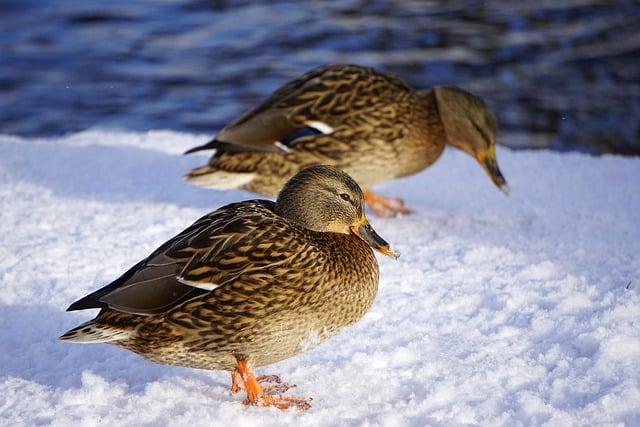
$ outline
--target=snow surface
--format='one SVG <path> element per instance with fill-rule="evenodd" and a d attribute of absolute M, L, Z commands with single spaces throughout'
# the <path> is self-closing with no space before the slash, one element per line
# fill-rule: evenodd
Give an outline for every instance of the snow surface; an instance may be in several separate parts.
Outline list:
<path fill-rule="evenodd" d="M 182 174 L 205 161 L 204 155 L 180 156 L 181 151 L 205 141 L 206 136 L 159 132 L 136 134 L 94 130 L 57 139 L 28 140 L 2 135 L 0 142 L 0 425 L 236 425 L 240 426 L 319 425 L 553 425 L 640 424 L 640 159 L 498 149 L 499 160 L 513 193 L 504 197 L 467 155 L 450 149 L 429 171 L 379 187 L 383 194 L 403 196 L 416 213 L 400 219 L 369 218 L 378 232 L 402 252 L 399 261 L 381 257 L 381 286 L 373 309 L 357 325 L 314 350 L 258 371 L 278 374 L 296 385 L 295 394 L 313 397 L 312 409 L 305 413 L 242 406 L 242 397 L 229 395 L 229 374 L 155 365 L 131 353 L 106 345 L 73 345 L 55 340 L 63 331 L 92 317 L 95 312 L 63 312 L 69 303 L 108 282 L 202 214 L 228 202 L 255 197 L 243 192 L 216 192 L 193 187 L 179 180 Z"/>

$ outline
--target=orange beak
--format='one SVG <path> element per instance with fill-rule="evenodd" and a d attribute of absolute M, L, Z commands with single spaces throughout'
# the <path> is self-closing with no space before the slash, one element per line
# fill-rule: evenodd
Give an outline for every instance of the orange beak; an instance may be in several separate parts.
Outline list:
<path fill-rule="evenodd" d="M 400 255 L 392 250 L 387 242 L 375 232 L 365 215 L 363 214 L 359 223 L 350 227 L 350 231 L 364 241 L 374 249 L 384 255 L 397 259 Z"/>
<path fill-rule="evenodd" d="M 475 157 L 497 187 L 506 194 L 509 195 L 509 187 L 498 166 L 495 150 L 495 146 L 491 145 L 485 150 L 478 152 Z"/>

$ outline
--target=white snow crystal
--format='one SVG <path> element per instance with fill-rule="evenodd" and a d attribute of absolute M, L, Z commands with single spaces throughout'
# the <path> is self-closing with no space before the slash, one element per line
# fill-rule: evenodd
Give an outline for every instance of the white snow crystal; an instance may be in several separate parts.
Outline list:
<path fill-rule="evenodd" d="M 101 344 L 81 346 L 58 342 L 57 335 L 95 316 L 95 311 L 65 313 L 69 303 L 108 283 L 164 241 L 207 212 L 230 202 L 256 197 L 248 193 L 210 191 L 182 182 L 181 175 L 204 162 L 202 156 L 181 156 L 183 150 L 205 142 L 207 137 L 170 132 L 122 133 L 94 130 L 55 139 L 29 139 L 0 135 L 0 425 L 93 425 L 256 426 L 411 425 L 592 425 L 615 424 L 640 425 L 640 158 L 498 149 L 498 161 L 513 190 L 508 198 L 497 190 L 471 157 L 449 149 L 433 167 L 417 175 L 378 186 L 379 193 L 403 198 L 415 214 L 395 219 L 369 218 L 376 231 L 404 254 L 397 260 L 380 257 L 380 288 L 372 311 L 357 324 L 314 349 L 257 372 L 280 374 L 284 380 L 298 385 L 291 394 L 313 397 L 312 409 L 304 413 L 242 406 L 242 397 L 229 394 L 229 374 L 155 365 L 129 352 Z"/>

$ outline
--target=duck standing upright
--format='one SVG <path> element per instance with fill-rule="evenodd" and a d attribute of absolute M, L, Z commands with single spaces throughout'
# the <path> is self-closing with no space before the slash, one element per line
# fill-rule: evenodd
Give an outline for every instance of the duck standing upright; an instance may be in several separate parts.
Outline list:
<path fill-rule="evenodd" d="M 206 215 L 165 243 L 110 284 L 72 304 L 67 310 L 101 309 L 96 318 L 66 332 L 60 340 L 83 343 L 109 343 L 135 352 L 154 362 L 204 369 L 232 371 L 232 391 L 247 390 L 246 404 L 305 409 L 308 405 L 307 399 L 280 394 L 289 387 L 274 376 L 255 377 L 250 368 L 271 364 L 312 348 L 362 317 L 374 302 L 379 278 L 378 265 L 371 247 L 388 256 L 395 256 L 386 242 L 372 229 L 364 213 L 363 193 L 355 181 L 339 169 L 328 166 L 314 166 L 302 170 L 285 185 L 276 201 L 254 200 L 228 205 Z"/>
<path fill-rule="evenodd" d="M 507 192 L 507 184 L 498 166 L 495 153 L 496 121 L 493 114 L 481 98 L 456 87 L 437 86 L 429 90 L 416 91 L 400 80 L 370 68 L 355 65 L 339 64 L 317 68 L 284 85 L 262 104 L 249 111 L 217 134 L 209 143 L 190 149 L 187 153 L 211 149 L 216 150 L 207 165 L 192 170 L 184 178 L 191 183 L 213 189 L 242 189 L 268 196 L 275 196 L 287 180 L 303 167 L 315 164 L 335 165 L 350 174 L 364 189 L 365 198 L 370 208 L 379 215 L 388 216 L 409 212 L 402 200 L 373 194 L 370 187 L 388 180 L 417 173 L 435 162 L 448 144 L 473 156 L 499 188 Z M 321 133 L 310 135 L 300 134 L 303 128 L 313 128 Z"/>

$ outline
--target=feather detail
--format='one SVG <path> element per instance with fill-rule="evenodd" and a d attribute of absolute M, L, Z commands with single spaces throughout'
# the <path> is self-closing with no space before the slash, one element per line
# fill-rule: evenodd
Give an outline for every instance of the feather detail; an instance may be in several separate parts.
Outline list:
<path fill-rule="evenodd" d="M 123 330 L 109 325 L 96 323 L 95 320 L 91 320 L 71 329 L 59 337 L 60 340 L 70 342 L 86 344 L 95 343 L 103 343 L 124 340 L 130 338 L 132 334 L 132 330 Z"/>

